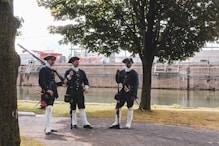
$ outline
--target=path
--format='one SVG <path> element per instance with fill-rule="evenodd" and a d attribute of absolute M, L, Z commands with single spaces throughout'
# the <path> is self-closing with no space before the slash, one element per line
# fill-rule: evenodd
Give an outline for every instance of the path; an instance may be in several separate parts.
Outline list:
<path fill-rule="evenodd" d="M 219 146 L 219 131 L 208 130 L 204 129 L 199 129 L 187 127 L 166 125 L 150 123 L 137 122 L 133 121 L 132 129 L 119 129 L 121 130 L 113 129 L 108 129 L 108 127 L 113 121 L 109 119 L 89 119 L 89 120 L 95 128 L 91 130 L 82 128 L 80 119 L 78 119 L 79 128 L 71 130 L 70 127 L 70 118 L 64 117 L 53 117 L 52 126 L 59 131 L 50 135 L 45 135 L 43 131 L 44 127 L 44 115 L 29 116 L 21 115 L 20 114 L 19 119 L 20 135 L 34 138 L 42 142 L 48 146 L 112 146 L 174 146 Z M 124 125 L 124 123 L 121 124 Z"/>

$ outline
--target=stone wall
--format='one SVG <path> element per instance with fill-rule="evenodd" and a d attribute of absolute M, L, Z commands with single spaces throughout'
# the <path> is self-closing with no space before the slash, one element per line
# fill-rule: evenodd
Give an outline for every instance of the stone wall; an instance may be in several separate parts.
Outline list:
<path fill-rule="evenodd" d="M 163 89 L 196 89 L 215 90 L 219 90 L 219 65 L 173 65 L 169 66 L 161 65 L 157 65 L 152 67 L 152 88 Z M 123 69 L 125 65 L 121 64 L 122 65 L 80 65 L 80 68 L 84 70 L 87 74 L 91 87 L 117 87 L 115 80 L 115 74 L 117 69 Z M 38 71 L 41 66 L 33 66 L 30 72 L 30 66 L 20 66 L 19 73 L 17 81 L 17 85 L 38 85 Z M 139 74 L 139 78 L 140 88 L 142 85 L 142 65 L 133 65 L 133 67 Z M 64 75 L 65 70 L 71 66 L 69 65 L 53 66 L 58 71 L 60 75 Z"/>

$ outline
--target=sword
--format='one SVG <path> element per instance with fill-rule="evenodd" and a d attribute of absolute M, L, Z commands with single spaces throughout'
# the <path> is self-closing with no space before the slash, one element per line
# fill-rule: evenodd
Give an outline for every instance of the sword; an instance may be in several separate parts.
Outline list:
<path fill-rule="evenodd" d="M 34 109 L 41 101 L 40 101 L 34 105 L 33 108 Z"/>
<path fill-rule="evenodd" d="M 139 107 L 142 111 L 145 111 L 141 106 L 137 100 L 136 98 L 135 101 Z"/>

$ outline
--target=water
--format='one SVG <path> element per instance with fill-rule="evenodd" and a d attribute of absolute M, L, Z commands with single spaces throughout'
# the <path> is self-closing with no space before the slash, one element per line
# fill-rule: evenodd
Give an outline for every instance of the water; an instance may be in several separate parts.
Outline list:
<path fill-rule="evenodd" d="M 165 105 L 170 106 L 174 104 L 176 104 L 180 105 L 184 107 L 201 107 L 214 108 L 219 107 L 219 91 L 197 90 L 190 91 L 184 90 L 168 90 L 152 89 L 151 96 L 151 105 Z M 89 103 L 115 103 L 114 96 L 118 89 L 114 88 L 89 88 L 89 93 L 85 95 L 86 97 L 86 102 Z M 39 101 L 41 97 L 37 94 L 41 90 L 39 86 L 17 86 L 17 94 L 18 100 L 28 100 Z M 58 87 L 59 96 L 58 101 L 63 101 L 64 95 L 66 91 L 66 87 Z M 139 89 L 139 93 L 138 94 L 140 98 L 141 93 L 141 89 Z"/>

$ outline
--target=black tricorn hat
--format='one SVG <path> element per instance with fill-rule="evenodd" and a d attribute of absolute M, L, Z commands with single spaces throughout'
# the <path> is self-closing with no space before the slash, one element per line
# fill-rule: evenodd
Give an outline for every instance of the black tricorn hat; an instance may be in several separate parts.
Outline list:
<path fill-rule="evenodd" d="M 48 55 L 50 56 L 47 56 L 43 59 L 46 60 L 56 60 L 56 57 L 54 56 Z"/>
<path fill-rule="evenodd" d="M 133 58 L 126 58 L 121 62 L 126 63 L 134 63 L 132 59 Z"/>
<path fill-rule="evenodd" d="M 71 57 L 68 62 L 69 63 L 71 63 L 75 61 L 75 60 L 79 60 L 81 58 L 75 57 Z"/>

